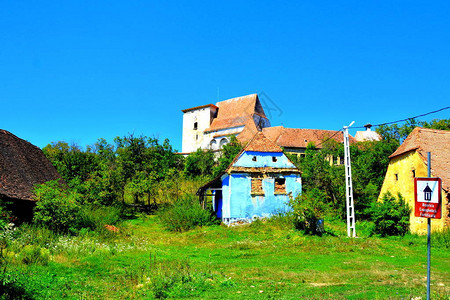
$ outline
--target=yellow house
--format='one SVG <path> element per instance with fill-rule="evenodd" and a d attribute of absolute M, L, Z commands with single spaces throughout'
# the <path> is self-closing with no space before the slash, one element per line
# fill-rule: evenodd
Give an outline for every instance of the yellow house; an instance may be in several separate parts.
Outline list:
<path fill-rule="evenodd" d="M 416 127 L 397 150 L 391 155 L 387 171 L 378 200 L 382 198 L 383 194 L 389 191 L 394 195 L 401 193 L 412 210 L 410 220 L 410 229 L 412 233 L 422 234 L 426 234 L 427 230 L 427 222 L 426 218 L 414 217 L 414 177 L 428 177 L 427 152 L 431 152 L 431 177 L 440 177 L 442 181 L 442 219 L 432 219 L 431 223 L 432 227 L 432 231 L 441 230 L 450 225 L 450 214 L 449 216 L 450 200 L 450 131 L 428 129 Z"/>

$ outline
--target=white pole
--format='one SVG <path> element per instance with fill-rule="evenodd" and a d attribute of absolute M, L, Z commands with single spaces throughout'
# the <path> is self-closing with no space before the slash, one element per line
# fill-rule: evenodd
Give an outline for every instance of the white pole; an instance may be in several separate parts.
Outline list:
<path fill-rule="evenodd" d="M 346 188 L 346 199 L 347 221 L 347 231 L 348 237 L 356 237 L 355 225 L 355 221 L 354 202 L 353 197 L 352 182 L 351 163 L 350 156 L 349 139 L 348 128 L 354 124 L 354 120 L 349 126 L 343 126 L 344 140 L 344 162 L 345 166 Z"/>

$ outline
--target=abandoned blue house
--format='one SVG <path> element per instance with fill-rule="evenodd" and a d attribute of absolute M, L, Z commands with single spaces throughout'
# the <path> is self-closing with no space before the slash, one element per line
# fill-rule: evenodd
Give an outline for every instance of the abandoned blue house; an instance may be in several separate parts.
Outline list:
<path fill-rule="evenodd" d="M 224 172 L 213 180 L 201 187 L 197 192 L 202 200 L 206 194 L 212 196 L 213 210 L 223 223 L 230 224 L 242 221 L 247 222 L 260 218 L 269 217 L 278 212 L 285 212 L 290 210 L 288 204 L 289 200 L 298 196 L 301 192 L 301 179 L 300 172 L 284 153 L 280 147 L 264 136 L 263 132 L 258 132 L 237 156 Z"/>

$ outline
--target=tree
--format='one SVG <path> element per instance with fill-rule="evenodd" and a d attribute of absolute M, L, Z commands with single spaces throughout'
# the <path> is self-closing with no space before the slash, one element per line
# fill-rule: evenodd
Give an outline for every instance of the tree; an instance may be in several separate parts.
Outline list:
<path fill-rule="evenodd" d="M 242 149 L 243 148 L 235 136 L 231 136 L 230 143 L 224 145 L 221 151 L 221 155 L 218 159 L 218 163 L 217 164 L 213 169 L 213 177 L 217 176 L 221 173 L 226 170 L 226 169 L 231 163 L 236 156 Z"/>
<path fill-rule="evenodd" d="M 184 170 L 185 174 L 190 177 L 197 176 L 211 176 L 214 164 L 215 164 L 214 159 L 214 153 L 210 150 L 203 150 L 199 148 L 197 151 L 192 153 L 188 155 L 185 161 L 185 165 Z"/>

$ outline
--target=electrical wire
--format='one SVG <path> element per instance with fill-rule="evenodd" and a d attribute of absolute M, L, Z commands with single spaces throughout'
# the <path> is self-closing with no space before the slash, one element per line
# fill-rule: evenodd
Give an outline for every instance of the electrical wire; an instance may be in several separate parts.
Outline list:
<path fill-rule="evenodd" d="M 389 122 L 373 125 L 371 126 L 376 127 L 386 125 L 394 124 L 395 123 L 404 122 L 409 120 L 414 119 L 425 116 L 442 111 L 448 109 L 450 109 L 450 105 L 449 107 L 445 107 L 438 110 L 437 110 L 423 114 L 417 116 L 411 117 L 405 119 Z M 365 128 L 364 126 L 361 126 L 357 127 L 351 127 L 354 129 L 360 129 Z"/>
<path fill-rule="evenodd" d="M 409 120 L 414 119 L 432 114 L 448 109 L 450 109 L 450 107 L 446 107 L 430 112 L 416 116 L 400 120 L 383 123 L 372 125 L 374 127 L 393 124 L 395 123 L 404 122 Z M 331 139 L 338 134 L 344 130 L 342 129 L 338 131 L 337 131 L 331 136 L 314 146 L 317 148 Z M 364 126 L 361 126 L 357 127 L 352 127 L 352 129 L 360 129 L 365 128 Z"/>

